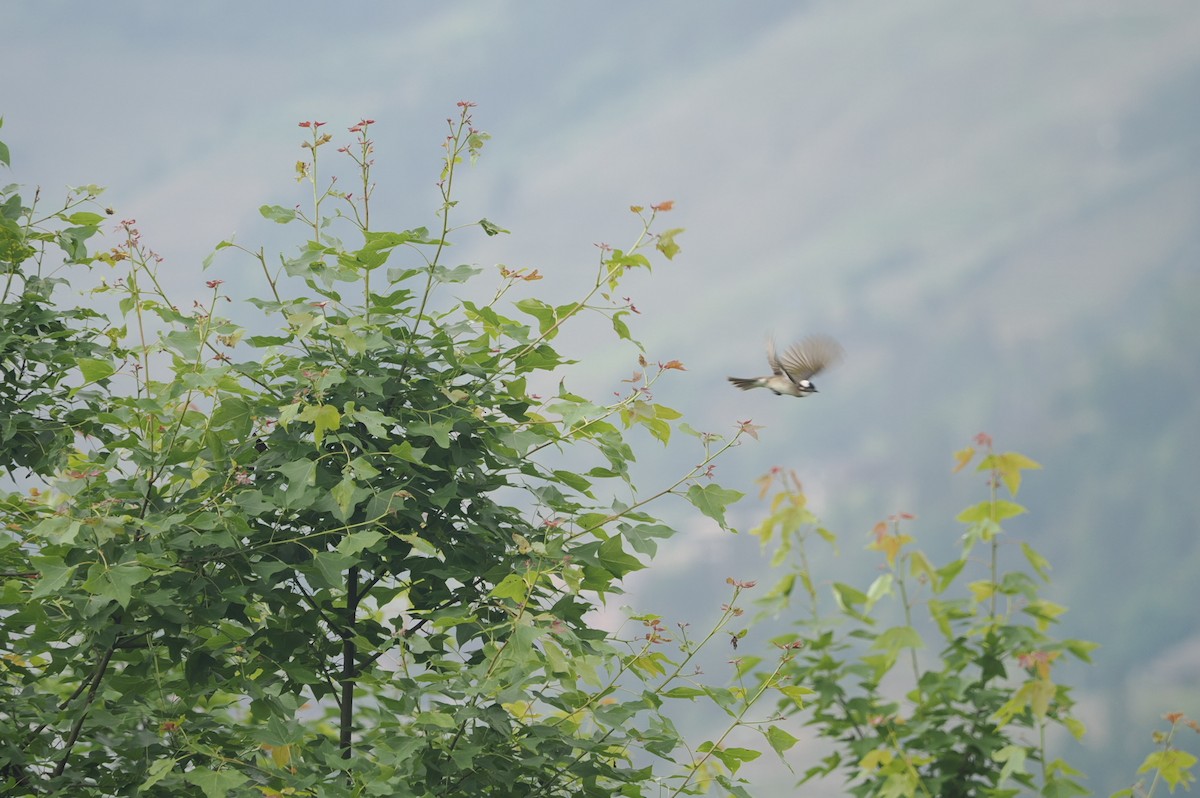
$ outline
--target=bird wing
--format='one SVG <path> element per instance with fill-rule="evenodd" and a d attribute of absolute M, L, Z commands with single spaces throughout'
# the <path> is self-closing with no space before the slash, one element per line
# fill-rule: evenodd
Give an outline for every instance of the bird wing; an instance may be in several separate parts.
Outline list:
<path fill-rule="evenodd" d="M 831 337 L 820 335 L 815 335 L 805 338 L 800 342 L 789 347 L 776 362 L 793 382 L 809 379 L 842 358 L 845 350 Z"/>
<path fill-rule="evenodd" d="M 769 365 L 774 376 L 783 376 L 783 369 L 777 356 L 774 339 L 773 337 L 768 337 L 767 342 L 767 357 Z"/>

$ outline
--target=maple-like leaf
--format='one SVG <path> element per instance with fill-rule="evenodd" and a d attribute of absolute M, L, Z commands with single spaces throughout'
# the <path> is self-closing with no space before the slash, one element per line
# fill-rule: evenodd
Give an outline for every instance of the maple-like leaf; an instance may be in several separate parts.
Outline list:
<path fill-rule="evenodd" d="M 956 473 L 963 469 L 971 460 L 975 453 L 974 447 L 967 447 L 955 453 L 955 464 L 951 473 Z"/>

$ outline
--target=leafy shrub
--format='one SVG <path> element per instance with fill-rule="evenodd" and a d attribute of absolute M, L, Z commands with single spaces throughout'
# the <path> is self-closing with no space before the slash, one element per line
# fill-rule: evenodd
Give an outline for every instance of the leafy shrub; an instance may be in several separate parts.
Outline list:
<path fill-rule="evenodd" d="M 373 148 L 370 119 L 349 128 L 355 141 L 338 152 L 352 162 L 358 188 L 343 194 L 325 175 L 324 154 L 334 137 L 310 121 L 297 176 L 313 188 L 307 209 L 265 206 L 264 217 L 307 230 L 298 252 L 272 267 L 265 253 L 223 241 L 216 250 L 240 250 L 257 263 L 269 296 L 249 300 L 274 331 L 252 332 L 220 315 L 228 297 L 220 280 L 207 280 L 207 297 L 186 308 L 170 297 L 133 220 L 119 223 L 120 244 L 93 256 L 82 247 L 107 215 L 76 208 L 94 201 L 99 190 L 76 192 L 61 211 L 43 217 L 12 188 L 3 204 L 6 301 L 5 366 L 14 377 L 0 395 L 8 416 L 4 466 L 46 478 L 47 484 L 5 498 L 3 640 L 2 782 L 8 795 L 360 795 L 417 796 L 642 795 L 655 758 L 669 757 L 683 739 L 659 711 L 676 678 L 655 626 L 631 642 L 597 628 L 587 614 L 673 532 L 645 512 L 650 501 L 676 493 L 723 523 L 724 506 L 741 495 L 711 483 L 709 464 L 738 440 L 698 434 L 701 463 L 661 490 L 641 495 L 628 474 L 634 453 L 624 431 L 638 425 L 666 444 L 680 414 L 653 401 L 651 386 L 682 363 L 641 361 L 642 374 L 616 402 L 594 403 L 564 387 L 547 397 L 530 394 L 529 380 L 570 363 L 552 344 L 563 326 L 585 312 L 606 314 L 618 339 L 629 339 L 629 303 L 613 297 L 625 273 L 677 255 L 679 229 L 652 229 L 670 203 L 635 209 L 640 228 L 628 248 L 601 249 L 594 282 L 579 300 L 561 305 L 507 297 L 535 283 L 540 273 L 501 268 L 491 302 L 435 302 L 435 292 L 476 277 L 479 268 L 445 263 L 453 237 L 505 233 L 488 219 L 456 227 L 454 188 L 464 159 L 475 160 L 487 140 L 462 102 L 444 140 L 439 227 L 380 232 L 371 226 Z M 124 273 L 98 290 L 115 297 L 122 317 L 110 325 L 93 311 L 50 308 L 51 282 L 40 276 L 49 243 L 59 245 L 70 264 L 104 263 Z M 709 756 L 675 767 L 675 792 L 700 790 L 696 772 Z M 592 462 L 582 473 L 553 465 L 567 449 Z"/>

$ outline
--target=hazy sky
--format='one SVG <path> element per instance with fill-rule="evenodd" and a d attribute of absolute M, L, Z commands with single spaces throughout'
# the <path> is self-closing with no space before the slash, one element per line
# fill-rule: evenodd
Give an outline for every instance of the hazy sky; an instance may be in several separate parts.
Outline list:
<path fill-rule="evenodd" d="M 988 326 L 1007 345 L 1056 333 L 1086 315 L 1110 312 L 1140 275 L 1132 260 L 1157 261 L 1195 219 L 1195 173 L 1161 174 L 1195 158 L 1194 89 L 1200 65 L 1200 11 L 1184 3 L 1021 3 L 970 7 L 929 1 L 894 4 L 775 2 L 696 10 L 696 4 L 409 3 L 339 6 L 316 3 L 18 3 L 10 5 L 1 64 L 10 77 L 2 101 L 16 178 L 55 190 L 66 183 L 100 183 L 123 217 L 136 217 L 150 243 L 185 274 L 217 242 L 235 233 L 244 244 L 284 239 L 256 214 L 259 205 L 303 199 L 291 178 L 301 119 L 321 119 L 342 130 L 364 115 L 376 119 L 380 217 L 408 227 L 431 219 L 442 122 L 460 98 L 478 102 L 477 124 L 495 136 L 480 166 L 463 181 L 462 218 L 486 214 L 515 233 L 501 239 L 468 242 L 464 255 L 485 265 L 501 261 L 540 267 L 548 290 L 574 291 L 574 271 L 591 264 L 597 240 L 619 245 L 634 232 L 625 207 L 672 197 L 679 204 L 669 223 L 688 228 L 683 259 L 642 290 L 651 345 L 689 350 L 703 332 L 722 360 L 758 347 L 768 327 L 787 337 L 823 327 L 870 348 L 878 326 L 911 327 L 915 314 L 968 312 L 945 304 L 968 286 L 1004 300 Z M 703 329 L 678 323 L 681 293 L 705 321 Z M 1009 312 L 1012 291 L 1020 292 L 1020 313 Z M 1001 262 L 1003 280 L 986 274 Z"/>

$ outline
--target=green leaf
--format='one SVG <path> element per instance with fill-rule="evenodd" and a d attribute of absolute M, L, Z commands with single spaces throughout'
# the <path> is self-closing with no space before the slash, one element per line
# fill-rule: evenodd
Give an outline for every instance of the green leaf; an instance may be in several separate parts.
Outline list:
<path fill-rule="evenodd" d="M 832 588 L 836 604 L 844 612 L 854 617 L 866 620 L 866 617 L 856 608 L 865 604 L 867 600 L 866 595 L 852 586 L 842 583 L 833 583 Z"/>
<path fill-rule="evenodd" d="M 59 231 L 55 237 L 58 244 L 63 250 L 69 262 L 80 263 L 88 262 L 88 258 L 85 244 L 86 240 L 97 232 L 97 228 L 92 226 L 66 228 Z"/>
<path fill-rule="evenodd" d="M 799 742 L 799 739 L 788 732 L 774 725 L 768 727 L 766 735 L 768 742 L 776 753 L 781 755 Z"/>
<path fill-rule="evenodd" d="M 107 568 L 98 562 L 89 568 L 89 577 L 83 584 L 84 589 L 101 598 L 115 601 L 123 607 L 127 607 L 132 598 L 133 587 L 149 578 L 152 572 L 143 566 L 131 563 L 124 563 Z"/>
<path fill-rule="evenodd" d="M 253 423 L 250 407 L 246 401 L 237 397 L 224 397 L 213 412 L 210 421 L 212 427 L 224 431 L 232 438 L 242 438 L 250 432 Z"/>
<path fill-rule="evenodd" d="M 683 417 L 681 412 L 667 406 L 656 403 L 653 407 L 655 415 L 658 419 L 670 421 Z"/>
<path fill-rule="evenodd" d="M 0 162 L 7 166 L 11 167 L 10 156 L 10 151 L 8 147 L 4 142 L 0 141 Z"/>
<path fill-rule="evenodd" d="M 82 528 L 82 522 L 67 515 L 54 515 L 39 522 L 32 528 L 32 534 L 52 544 L 63 544 L 68 545 L 73 544 Z"/>
<path fill-rule="evenodd" d="M 717 521 L 723 529 L 728 529 L 725 518 L 725 511 L 728 505 L 740 500 L 745 494 L 735 490 L 725 489 L 715 484 L 703 485 L 693 484 L 688 490 L 686 496 L 689 501 L 705 515 Z"/>
<path fill-rule="evenodd" d="M 1049 581 L 1048 572 L 1051 568 L 1049 561 L 1037 552 L 1027 543 L 1023 542 L 1021 546 L 1027 560 L 1041 578 L 1045 581 Z"/>
<path fill-rule="evenodd" d="M 116 368 L 111 361 L 88 358 L 81 358 L 76 361 L 85 381 L 84 385 L 95 383 L 108 378 L 116 372 Z"/>
<path fill-rule="evenodd" d="M 657 237 L 656 249 L 664 255 L 668 260 L 672 260 L 679 252 L 681 248 L 675 241 L 676 237 L 684 232 L 684 228 L 672 228 L 659 233 Z"/>
<path fill-rule="evenodd" d="M 364 234 L 365 243 L 364 247 L 354 254 L 358 258 L 369 261 L 373 255 L 378 255 L 399 246 L 407 244 L 435 245 L 441 242 L 437 239 L 431 238 L 427 227 L 419 227 L 399 232 L 392 231 L 368 232 Z M 384 262 L 380 260 L 376 265 Z"/>
<path fill-rule="evenodd" d="M 229 791 L 237 789 L 248 781 L 247 777 L 233 770 L 214 771 L 206 768 L 197 768 L 183 774 L 183 778 L 188 782 L 200 788 L 207 798 L 226 798 Z"/>
<path fill-rule="evenodd" d="M 281 346 L 287 344 L 293 340 L 292 336 L 284 336 L 251 336 L 246 339 L 246 343 L 255 348 L 264 348 L 276 346 Z"/>
<path fill-rule="evenodd" d="M 1068 716 L 1064 717 L 1060 716 L 1061 721 L 1068 731 L 1077 741 L 1081 741 L 1084 737 L 1086 733 L 1086 726 L 1083 722 L 1076 718 Z"/>
<path fill-rule="evenodd" d="M 389 447 L 389 453 L 404 461 L 417 464 L 424 463 L 425 455 L 429 448 L 421 448 L 413 447 L 410 442 L 405 441 Z"/>
<path fill-rule="evenodd" d="M 872 645 L 871 649 L 894 652 L 904 649 L 919 649 L 924 647 L 923 641 L 918 631 L 910 626 L 896 626 L 881 632 Z"/>
<path fill-rule="evenodd" d="M 335 431 L 339 429 L 341 424 L 341 414 L 337 407 L 330 405 L 308 405 L 295 417 L 299 420 L 314 424 L 314 439 L 317 446 L 322 444 L 325 434 L 330 431 Z"/>
<path fill-rule="evenodd" d="M 439 448 L 446 449 L 450 448 L 450 433 L 453 428 L 453 421 L 444 421 L 434 424 L 418 421 L 408 425 L 408 434 L 415 436 L 430 436 Z"/>
<path fill-rule="evenodd" d="M 490 595 L 499 598 L 507 598 L 519 602 L 524 600 L 528 596 L 529 586 L 525 579 L 516 574 L 508 574 L 490 591 Z"/>
<path fill-rule="evenodd" d="M 553 338 L 553 334 L 546 335 L 554 326 L 558 320 L 554 308 L 539 299 L 528 298 L 519 301 L 514 305 L 517 309 L 535 318 L 539 324 L 539 333 L 545 335 L 548 339 Z"/>
<path fill-rule="evenodd" d="M 623 311 L 617 311 L 611 318 L 612 326 L 618 337 L 624 340 L 632 340 L 630 332 L 622 317 L 629 314 Z"/>
<path fill-rule="evenodd" d="M 383 473 L 378 469 L 365 457 L 356 457 L 349 465 L 349 469 L 355 478 L 362 481 L 371 480 Z"/>
<path fill-rule="evenodd" d="M 584 477 L 573 472 L 561 470 L 554 470 L 553 475 L 556 480 L 581 493 L 590 496 L 591 482 Z"/>
<path fill-rule="evenodd" d="M 1026 456 L 1013 452 L 999 454 L 992 454 L 985 458 L 981 463 L 977 470 L 995 469 L 1001 477 L 1012 496 L 1017 496 L 1022 480 L 1022 470 L 1041 469 L 1041 465 Z"/>
<path fill-rule="evenodd" d="M 482 272 L 481 268 L 468 264 L 462 264 L 451 269 L 440 265 L 434 267 L 434 276 L 437 281 L 444 284 L 465 283 L 472 277 Z"/>
<path fill-rule="evenodd" d="M 1022 775 L 1026 774 L 1025 764 L 1027 753 L 1023 746 L 1015 745 L 1008 745 L 993 754 L 993 759 L 998 762 L 1004 763 L 997 779 L 997 786 L 1001 785 L 1015 774 Z"/>
<path fill-rule="evenodd" d="M 1071 639 L 1062 640 L 1062 645 L 1074 656 L 1084 662 L 1091 663 L 1091 652 L 1098 648 L 1101 644 L 1090 641 Z"/>
<path fill-rule="evenodd" d="M 92 212 L 82 211 L 78 211 L 63 218 L 68 224 L 83 226 L 97 226 L 106 220 L 105 216 Z"/>
<path fill-rule="evenodd" d="M 973 523 L 983 521 L 998 521 L 1025 513 L 1027 509 L 1022 506 L 1005 500 L 996 500 L 995 502 L 985 501 L 968 508 L 961 512 L 955 519 L 961 522 L 966 523 Z"/>
<path fill-rule="evenodd" d="M 888 572 L 879 575 L 873 582 L 868 590 L 865 611 L 869 611 L 873 605 L 885 596 L 891 593 L 894 582 L 894 577 L 892 573 Z"/>
<path fill-rule="evenodd" d="M 337 508 L 336 517 L 342 521 L 347 521 L 357 504 L 369 495 L 369 491 L 364 486 L 359 486 L 351 473 L 347 473 L 330 491 L 330 496 L 334 501 Z"/>
<path fill-rule="evenodd" d="M 614 535 L 600 545 L 598 552 L 599 559 L 604 568 L 615 577 L 619 579 L 628 573 L 641 569 L 645 567 L 638 559 L 627 553 L 622 549 L 620 536 Z"/>
<path fill-rule="evenodd" d="M 77 565 L 66 566 L 61 559 L 54 557 L 31 557 L 30 561 L 38 570 L 40 575 L 30 595 L 34 600 L 56 593 L 72 579 L 78 567 Z"/>
<path fill-rule="evenodd" d="M 710 743 L 705 743 L 698 748 L 702 752 L 708 750 L 726 766 L 732 773 L 736 773 L 742 764 L 753 761 L 759 757 L 762 752 L 751 749 L 736 747 L 717 748 Z"/>
<path fill-rule="evenodd" d="M 452 715 L 443 712 L 429 711 L 425 711 L 418 714 L 413 724 L 419 727 L 426 727 L 435 729 L 450 730 L 457 728 L 457 723 Z"/>
<path fill-rule="evenodd" d="M 937 580 L 933 590 L 937 593 L 941 593 L 958 575 L 963 569 L 967 563 L 967 558 L 962 558 L 949 563 L 936 570 Z"/>
<path fill-rule="evenodd" d="M 159 759 L 152 763 L 148 769 L 148 776 L 139 786 L 139 792 L 144 791 L 161 781 L 164 777 L 170 773 L 176 763 L 176 759 Z"/>
<path fill-rule="evenodd" d="M 816 691 L 812 689 L 795 685 L 780 686 L 778 690 L 795 704 L 797 708 L 803 708 L 803 702 L 806 697 L 815 694 Z"/>
<path fill-rule="evenodd" d="M 1091 796 L 1092 792 L 1074 780 L 1059 778 L 1055 778 L 1048 780 L 1040 794 L 1044 798 L 1075 798 L 1079 796 Z"/>
<path fill-rule="evenodd" d="M 230 247 L 234 245 L 232 240 L 223 240 L 217 244 L 209 254 L 202 260 L 202 269 L 207 270 L 211 265 L 217 252 L 223 249 Z"/>
<path fill-rule="evenodd" d="M 920 580 L 930 582 L 936 593 L 937 587 L 937 575 L 933 566 L 924 553 L 919 550 L 915 550 L 909 554 L 910 572 L 912 575 Z"/>
<path fill-rule="evenodd" d="M 337 550 L 346 555 L 352 556 L 370 548 L 385 536 L 376 530 L 368 530 L 353 533 L 344 538 L 337 546 Z"/>
<path fill-rule="evenodd" d="M 296 210 L 285 208 L 281 206 L 264 205 L 259 208 L 260 214 L 265 218 L 281 224 L 285 224 L 293 221 L 296 217 Z"/>
<path fill-rule="evenodd" d="M 347 402 L 343 409 L 344 418 L 348 421 L 362 424 L 371 435 L 380 438 L 386 438 L 390 436 L 390 431 L 396 422 L 394 418 L 378 411 L 355 406 L 352 402 Z"/>
<path fill-rule="evenodd" d="M 277 716 L 271 716 L 265 727 L 260 727 L 255 730 L 253 737 L 256 741 L 275 747 L 290 745 L 300 741 L 304 733 L 302 728 L 295 720 L 285 720 Z"/>
<path fill-rule="evenodd" d="M 501 233 L 507 234 L 511 231 L 500 227 L 483 217 L 478 223 L 480 226 L 488 236 L 494 236 Z"/>
<path fill-rule="evenodd" d="M 282 474 L 287 479 L 286 495 L 293 506 L 303 497 L 309 495 L 310 489 L 315 487 L 317 478 L 317 462 L 301 459 L 288 462 L 272 469 Z"/>
<path fill-rule="evenodd" d="M 345 554 L 339 551 L 329 551 L 316 554 L 313 558 L 311 568 L 305 569 L 306 576 L 314 588 L 336 588 L 342 585 L 345 572 L 357 562 L 356 558 Z"/>

